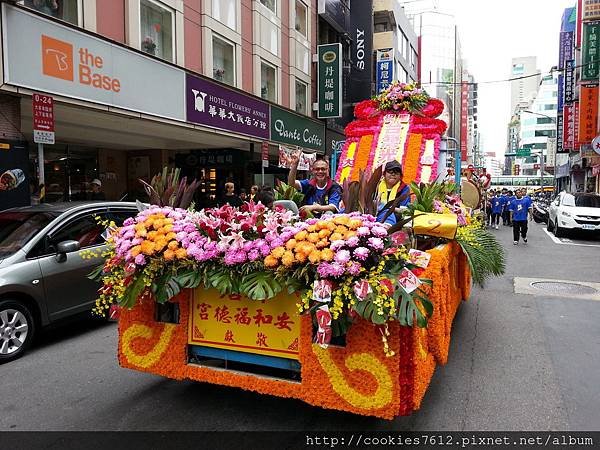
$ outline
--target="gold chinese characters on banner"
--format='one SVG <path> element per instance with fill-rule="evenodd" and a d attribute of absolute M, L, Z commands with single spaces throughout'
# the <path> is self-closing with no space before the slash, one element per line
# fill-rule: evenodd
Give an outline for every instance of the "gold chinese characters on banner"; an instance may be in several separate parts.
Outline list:
<path fill-rule="evenodd" d="M 199 288 L 195 290 L 189 322 L 188 344 L 190 344 L 298 360 L 298 342 L 300 331 L 300 319 L 297 312 L 296 304 L 298 300 L 296 296 L 283 293 L 268 301 L 253 301 L 243 296 L 233 294 L 229 295 L 221 295 L 214 289 L 206 290 Z"/>

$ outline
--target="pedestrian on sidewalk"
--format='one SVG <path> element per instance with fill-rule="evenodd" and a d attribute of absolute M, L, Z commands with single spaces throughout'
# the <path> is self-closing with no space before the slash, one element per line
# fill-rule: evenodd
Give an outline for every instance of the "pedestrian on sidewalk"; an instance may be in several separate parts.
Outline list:
<path fill-rule="evenodd" d="M 527 244 L 528 219 L 531 220 L 531 213 L 532 207 L 531 200 L 528 196 L 524 196 L 524 189 L 517 189 L 515 199 L 510 204 L 511 221 L 513 225 L 513 235 L 514 245 L 518 245 L 519 240 L 519 236 L 522 237 L 524 243 Z"/>
<path fill-rule="evenodd" d="M 516 198 L 512 190 L 509 190 L 507 194 L 505 202 L 506 202 L 504 212 L 506 219 L 506 226 L 512 226 L 511 213 L 511 205 L 515 198 Z"/>
<path fill-rule="evenodd" d="M 497 230 L 499 229 L 499 223 L 500 217 L 502 213 L 502 207 L 501 196 L 496 192 L 491 199 L 490 204 L 491 202 L 491 221 L 490 225 Z"/>
<path fill-rule="evenodd" d="M 502 209 L 501 214 L 503 222 L 503 226 L 507 226 L 508 224 L 508 217 L 509 213 L 508 208 L 507 202 L 508 204 L 508 190 L 504 187 L 501 192 L 500 200 Z"/>

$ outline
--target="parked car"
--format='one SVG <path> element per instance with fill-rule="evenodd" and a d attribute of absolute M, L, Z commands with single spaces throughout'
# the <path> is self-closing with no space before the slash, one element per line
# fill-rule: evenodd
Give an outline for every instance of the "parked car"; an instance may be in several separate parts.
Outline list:
<path fill-rule="evenodd" d="M 70 203 L 46 204 L 10 209 L 0 212 L 0 363 L 12 360 L 22 355 L 31 344 L 37 332 L 42 328 L 65 319 L 92 310 L 100 284 L 86 277 L 101 261 L 100 257 L 84 259 L 78 251 L 84 249 L 100 249 L 105 247 L 105 228 L 97 222 L 97 217 L 113 220 L 119 226 L 128 217 L 135 216 L 138 210 L 135 203 L 115 202 Z"/>
<path fill-rule="evenodd" d="M 561 192 L 550 205 L 548 221 L 548 230 L 553 231 L 557 237 L 562 236 L 566 230 L 585 230 L 600 233 L 600 195 L 593 194 L 573 193 Z"/>
<path fill-rule="evenodd" d="M 550 202 L 541 198 L 539 198 L 533 201 L 532 208 L 532 214 L 533 218 L 536 223 L 548 223 L 548 211 Z"/>

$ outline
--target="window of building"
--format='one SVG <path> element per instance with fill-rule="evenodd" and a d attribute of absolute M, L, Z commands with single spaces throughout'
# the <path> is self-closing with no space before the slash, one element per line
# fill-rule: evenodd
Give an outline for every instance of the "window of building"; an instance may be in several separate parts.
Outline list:
<path fill-rule="evenodd" d="M 307 7 L 302 1 L 296 0 L 295 5 L 295 29 L 301 34 L 306 37 L 308 36 L 307 15 L 308 17 Z"/>
<path fill-rule="evenodd" d="M 555 122 L 550 118 L 548 117 L 549 118 L 541 117 L 543 118 L 537 118 L 537 124 L 550 124 Z"/>
<path fill-rule="evenodd" d="M 377 33 L 390 31 L 389 24 L 389 22 L 385 21 L 381 22 L 378 22 L 374 24 L 374 32 Z"/>
<path fill-rule="evenodd" d="M 237 0 L 212 0 L 212 14 L 213 18 L 219 21 L 227 26 L 232 29 L 236 30 L 236 16 Z"/>
<path fill-rule="evenodd" d="M 173 26 L 174 16 L 173 11 L 153 0 L 140 0 L 140 22 L 141 44 L 141 50 L 147 53 L 169 61 L 173 61 L 173 45 L 174 43 L 173 34 L 174 24 Z"/>
<path fill-rule="evenodd" d="M 556 104 L 548 104 L 544 105 L 543 111 L 544 110 L 555 110 L 557 108 Z"/>
<path fill-rule="evenodd" d="M 263 4 L 263 5 L 274 13 L 276 13 L 276 0 L 260 0 L 260 3 Z"/>
<path fill-rule="evenodd" d="M 263 99 L 275 102 L 277 101 L 277 95 L 276 88 L 277 90 L 276 77 L 276 68 L 264 62 L 261 62 L 261 96 Z"/>
<path fill-rule="evenodd" d="M 536 130 L 535 133 L 535 137 L 548 137 L 552 138 L 555 137 L 556 130 Z"/>
<path fill-rule="evenodd" d="M 296 112 L 302 113 L 303 114 L 308 115 L 307 104 L 308 104 L 307 100 L 307 96 L 308 88 L 307 84 L 297 80 L 295 82 L 295 92 L 296 104 L 295 108 Z"/>
<path fill-rule="evenodd" d="M 79 14 L 79 0 L 23 0 L 18 3 L 42 13 L 65 21 L 75 25 L 79 25 L 78 20 Z"/>
<path fill-rule="evenodd" d="M 235 86 L 235 74 L 236 70 L 235 59 L 235 46 L 218 37 L 213 36 L 213 78 L 218 81 L 234 86 Z"/>

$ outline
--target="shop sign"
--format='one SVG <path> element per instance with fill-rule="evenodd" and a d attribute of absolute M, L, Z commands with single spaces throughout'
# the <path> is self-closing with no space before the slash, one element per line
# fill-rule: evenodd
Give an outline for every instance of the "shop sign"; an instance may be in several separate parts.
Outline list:
<path fill-rule="evenodd" d="M 318 45 L 318 118 L 332 118 L 341 117 L 342 113 L 342 46 L 341 43 Z"/>
<path fill-rule="evenodd" d="M 600 0 L 583 0 L 582 5 L 582 18 L 583 22 L 592 21 L 600 19 Z"/>
<path fill-rule="evenodd" d="M 372 71 L 373 63 L 372 59 L 373 51 L 373 0 L 361 0 L 351 2 L 350 7 L 350 15 L 351 25 L 350 29 L 351 47 L 351 59 L 352 63 L 350 72 L 351 82 L 351 96 L 354 103 L 371 97 L 372 93 Z"/>
<path fill-rule="evenodd" d="M 217 83 L 188 74 L 186 74 L 186 121 L 198 124 L 251 136 L 265 139 L 269 139 L 269 108 L 268 104 L 255 98 L 227 88 Z"/>
<path fill-rule="evenodd" d="M 564 91 L 564 104 L 571 104 L 574 99 L 574 79 L 575 81 L 574 73 L 575 61 L 572 59 L 565 61 Z"/>
<path fill-rule="evenodd" d="M 573 32 L 560 31 L 559 54 L 559 63 L 561 69 L 565 67 L 565 62 L 570 59 L 573 59 Z"/>
<path fill-rule="evenodd" d="M 246 297 L 238 295 L 220 295 L 216 289 L 206 290 L 199 288 L 194 291 L 193 305 L 189 325 L 188 340 L 189 344 L 290 359 L 298 359 L 298 341 L 300 333 L 300 321 L 296 306 L 297 298 L 286 293 L 265 301 L 251 301 Z"/>
<path fill-rule="evenodd" d="M 580 106 L 579 102 L 575 102 L 574 105 L 573 123 L 574 125 L 574 149 L 572 150 L 579 150 L 581 144 L 579 140 L 579 128 Z"/>
<path fill-rule="evenodd" d="M 596 136 L 592 141 L 592 148 L 594 152 L 600 155 L 600 136 Z"/>
<path fill-rule="evenodd" d="M 5 83 L 101 104 L 178 120 L 184 120 L 184 71 L 122 47 L 48 20 L 2 2 L 2 20 L 3 36 L 2 43 Z"/>
<path fill-rule="evenodd" d="M 600 65 L 599 61 L 600 55 L 600 22 L 592 22 L 583 24 L 583 36 L 582 61 L 581 80 L 598 80 L 600 73 Z"/>
<path fill-rule="evenodd" d="M 289 112 L 281 108 L 275 106 L 271 106 L 270 114 L 271 120 L 271 141 L 281 143 L 288 144 L 324 152 L 325 146 L 325 133 L 324 124 L 310 119 L 304 116 Z"/>
<path fill-rule="evenodd" d="M 574 148 L 574 109 L 572 105 L 565 105 L 563 112 L 563 149 L 566 151 L 572 151 Z"/>
<path fill-rule="evenodd" d="M 382 90 L 387 89 L 394 79 L 394 48 L 389 48 L 391 49 L 377 50 L 376 71 L 376 94 L 379 94 Z"/>
<path fill-rule="evenodd" d="M 343 146 L 345 142 L 345 135 L 335 131 L 328 128 L 327 127 L 325 137 L 326 135 L 326 154 L 331 155 L 335 154 L 340 155 L 342 151 Z"/>
<path fill-rule="evenodd" d="M 468 155 L 468 83 L 462 83 L 461 90 L 461 115 L 460 130 L 461 128 L 460 137 L 461 159 L 463 161 L 467 161 Z"/>
<path fill-rule="evenodd" d="M 579 142 L 583 145 L 590 143 L 597 134 L 598 110 L 598 85 L 580 85 L 580 103 L 579 126 Z"/>
<path fill-rule="evenodd" d="M 558 93 L 557 96 L 557 110 L 559 113 L 563 110 L 564 104 L 564 77 L 562 73 L 558 75 L 557 86 Z"/>
<path fill-rule="evenodd" d="M 556 121 L 557 129 L 557 145 L 556 152 L 557 154 L 564 153 L 568 153 L 568 149 L 567 151 L 564 150 L 563 145 L 564 133 L 563 120 L 563 116 L 562 114 L 558 114 Z"/>
<path fill-rule="evenodd" d="M 33 122 L 33 135 L 35 143 L 48 144 L 55 144 L 54 120 L 53 99 L 51 96 L 35 93 L 32 96 Z"/>

